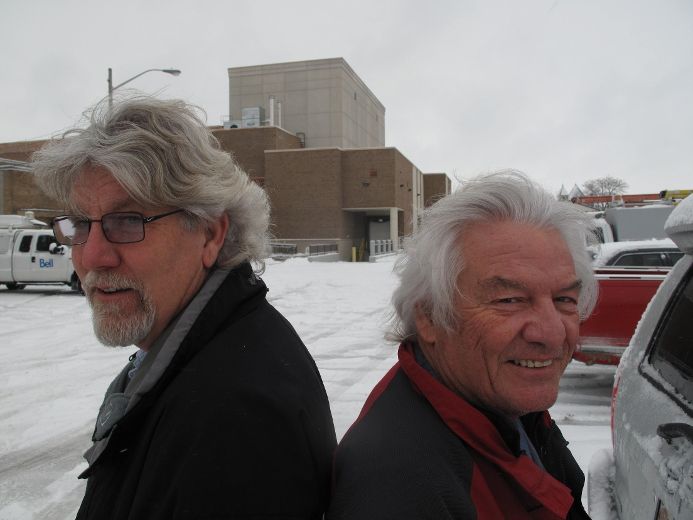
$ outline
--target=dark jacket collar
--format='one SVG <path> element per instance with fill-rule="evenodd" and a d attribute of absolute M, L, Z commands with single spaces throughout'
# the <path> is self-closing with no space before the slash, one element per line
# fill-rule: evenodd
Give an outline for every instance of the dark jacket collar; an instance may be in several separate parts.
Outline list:
<path fill-rule="evenodd" d="M 157 350 L 148 354 L 148 363 L 163 363 L 152 376 L 144 391 L 133 396 L 120 393 L 114 386 L 132 366 L 130 362 L 110 387 L 98 416 L 110 413 L 106 407 L 111 402 L 120 406 L 120 415 L 103 428 L 96 428 L 93 436 L 94 444 L 84 455 L 91 465 L 79 478 L 89 477 L 92 467 L 107 449 L 111 435 L 116 429 L 127 432 L 136 428 L 140 418 L 151 407 L 165 387 L 214 336 L 227 324 L 249 313 L 263 301 L 268 290 L 263 281 L 255 275 L 250 264 L 245 263 L 229 271 L 215 270 L 208 278 L 199 292 L 165 332 L 166 337 L 162 338 Z M 178 330 L 182 330 L 181 337 L 172 338 Z M 175 340 L 173 345 L 162 345 L 170 340 Z"/>
<path fill-rule="evenodd" d="M 398 351 L 399 365 L 416 390 L 429 402 L 446 426 L 465 442 L 474 452 L 492 464 L 515 481 L 517 485 L 540 502 L 547 509 L 562 518 L 566 516 L 572 505 L 573 499 L 570 489 L 547 472 L 538 467 L 528 456 L 519 456 L 511 448 L 512 444 L 519 451 L 519 437 L 514 425 L 506 419 L 500 420 L 497 415 L 490 417 L 444 385 L 416 362 L 412 343 L 402 343 Z M 543 422 L 543 414 L 548 418 L 548 412 L 540 414 L 531 414 L 523 419 L 523 424 L 535 424 L 536 418 Z"/>

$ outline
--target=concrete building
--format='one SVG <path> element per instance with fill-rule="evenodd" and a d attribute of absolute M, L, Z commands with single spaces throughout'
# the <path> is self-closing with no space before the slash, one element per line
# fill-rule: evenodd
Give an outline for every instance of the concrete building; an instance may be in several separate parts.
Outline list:
<path fill-rule="evenodd" d="M 385 145 L 385 107 L 358 76 L 342 57 L 307 61 L 229 68 L 229 123 L 225 126 L 250 127 L 266 124 L 279 126 L 300 137 L 307 148 L 328 147 L 354 148 L 365 147 L 379 147 Z"/>
<path fill-rule="evenodd" d="M 222 148 L 232 153 L 239 165 L 268 192 L 272 208 L 272 233 L 278 242 L 295 245 L 299 252 L 312 245 L 336 245 L 342 259 L 350 259 L 351 247 L 357 247 L 361 256 L 367 258 L 369 240 L 392 240 L 394 244 L 414 230 L 426 201 L 431 201 L 449 192 L 450 182 L 446 174 L 424 174 L 396 148 L 388 147 L 344 149 L 338 147 L 311 149 L 302 147 L 298 137 L 275 126 L 243 129 L 212 129 Z M 22 214 L 28 210 L 33 210 L 37 218 L 46 221 L 64 210 L 39 191 L 29 173 L 22 171 L 2 171 L 2 214 Z M 28 161 L 32 152 L 40 148 L 45 141 L 0 144 L 0 158 Z"/>
<path fill-rule="evenodd" d="M 397 245 L 401 237 L 413 231 L 423 210 L 425 197 L 434 198 L 443 192 L 424 191 L 429 175 L 424 174 L 395 147 L 362 148 L 302 148 L 300 138 L 274 126 L 261 128 L 214 129 L 213 133 L 225 149 L 231 151 L 241 167 L 267 191 L 272 205 L 272 233 L 278 242 L 296 245 L 299 251 L 316 244 L 336 244 L 342 258 L 348 259 L 354 246 L 368 254 L 369 240 L 391 240 Z M 433 181 L 428 190 L 450 188 L 449 180 L 445 174 L 431 174 Z"/>
<path fill-rule="evenodd" d="M 415 230 L 425 206 L 451 191 L 450 180 L 445 173 L 424 174 L 396 148 L 384 146 L 384 107 L 342 58 L 229 69 L 231 115 L 236 124 L 211 129 L 223 149 L 231 153 L 242 168 L 268 192 L 272 209 L 272 232 L 277 241 L 301 252 L 310 247 L 336 248 L 343 260 L 351 258 L 352 248 L 357 247 L 359 258 L 368 258 L 370 240 L 391 240 L 396 248 L 402 237 Z M 48 220 L 63 210 L 39 192 L 28 172 L 0 170 L 1 213 L 20 214 L 31 209 L 38 219 Z M 0 160 L 28 161 L 32 152 L 40 148 L 45 141 L 0 144 Z"/>
<path fill-rule="evenodd" d="M 233 151 L 241 164 L 268 192 L 273 206 L 273 232 L 279 241 L 298 245 L 299 251 L 306 245 L 322 242 L 337 244 L 342 257 L 347 258 L 353 245 L 367 252 L 370 240 L 391 240 L 394 244 L 415 229 L 427 199 L 431 201 L 450 192 L 450 179 L 444 174 L 425 175 L 395 148 L 385 146 L 385 107 L 342 57 L 307 61 L 229 68 L 229 121 L 224 125 L 231 130 L 214 132 L 226 148 Z M 264 167 L 257 154 L 246 163 L 247 148 L 235 127 L 245 132 L 266 126 L 277 126 L 299 138 L 299 147 L 284 136 L 284 147 L 269 148 L 265 145 Z"/>
<path fill-rule="evenodd" d="M 378 148 L 350 149 L 333 148 L 266 151 L 266 188 L 273 205 L 273 233 L 284 242 L 297 243 L 300 247 L 316 241 L 337 244 L 342 257 L 347 259 L 353 246 L 366 251 L 370 240 L 391 240 L 395 245 L 399 245 L 399 238 L 412 232 L 419 220 L 414 217 L 423 211 L 423 174 L 395 148 L 382 147 Z"/>
<path fill-rule="evenodd" d="M 451 193 L 451 179 L 444 173 L 426 173 L 423 178 L 424 182 L 423 189 L 424 195 L 425 193 L 424 207 L 428 207 L 433 204 L 439 199 L 444 196 Z"/>

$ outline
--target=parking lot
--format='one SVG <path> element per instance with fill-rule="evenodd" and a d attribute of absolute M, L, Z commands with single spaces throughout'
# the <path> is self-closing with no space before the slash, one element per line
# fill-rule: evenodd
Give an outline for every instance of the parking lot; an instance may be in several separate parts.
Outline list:
<path fill-rule="evenodd" d="M 0 459 L 0 520 L 48 519 L 61 520 L 74 517 L 85 485 L 75 477 L 85 468 L 80 455 L 88 447 L 94 420 L 107 385 L 124 364 L 135 348 L 117 349 L 100 346 L 92 334 L 89 309 L 84 297 L 61 286 L 35 286 L 19 291 L 0 290 Z M 338 437 L 342 435 L 357 415 L 368 393 L 395 361 L 396 346 L 383 340 L 385 317 L 395 280 L 391 273 L 393 260 L 369 264 L 333 263 L 311 263 L 303 258 L 282 263 L 270 263 L 263 277 L 270 289 L 269 299 L 293 324 L 313 355 L 322 374 L 330 400 Z M 587 366 L 573 362 L 563 377 L 558 403 L 551 409 L 585 474 L 592 452 L 610 445 L 610 399 L 615 367 Z"/>

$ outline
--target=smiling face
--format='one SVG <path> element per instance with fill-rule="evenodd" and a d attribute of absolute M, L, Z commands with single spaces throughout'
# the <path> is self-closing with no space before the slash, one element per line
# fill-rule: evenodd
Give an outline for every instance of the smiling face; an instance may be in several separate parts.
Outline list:
<path fill-rule="evenodd" d="M 560 378 L 572 356 L 578 338 L 579 318 L 577 303 L 580 289 L 571 255 L 558 231 L 506 221 L 474 223 L 467 228 L 460 249 L 466 264 L 458 278 L 459 295 L 455 305 L 459 323 L 458 330 L 451 334 L 433 325 L 428 317 L 419 311 L 416 321 L 419 342 L 425 355 L 447 386 L 474 404 L 509 417 L 515 417 L 549 408 L 556 401 Z"/>
<path fill-rule="evenodd" d="M 102 343 L 113 346 L 134 344 L 146 351 L 174 317 L 183 310 L 202 285 L 208 269 L 214 265 L 228 225 L 226 217 L 208 226 L 199 226 L 192 230 L 185 227 L 182 214 L 175 214 L 146 224 L 144 240 L 136 243 L 116 244 L 106 241 L 100 223 L 92 223 L 87 243 L 73 246 L 72 257 L 75 270 L 82 281 L 85 293 L 92 308 L 95 333 Z M 82 216 L 99 220 L 105 213 L 131 211 L 150 216 L 175 209 L 167 207 L 144 207 L 134 202 L 108 171 L 98 168 L 84 170 L 72 188 L 72 201 Z"/>

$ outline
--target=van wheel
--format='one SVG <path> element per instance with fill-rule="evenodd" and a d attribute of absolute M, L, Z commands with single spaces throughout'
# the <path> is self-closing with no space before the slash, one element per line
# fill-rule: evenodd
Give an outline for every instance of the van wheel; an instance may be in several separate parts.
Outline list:
<path fill-rule="evenodd" d="M 21 290 L 25 288 L 25 286 L 24 284 L 20 284 L 13 282 L 9 283 L 6 283 L 8 290 Z"/>
<path fill-rule="evenodd" d="M 70 284 L 71 289 L 81 294 L 84 294 L 82 286 L 81 281 L 77 275 L 76 273 L 73 273 Z"/>

